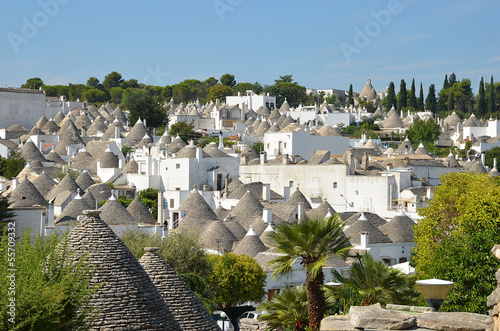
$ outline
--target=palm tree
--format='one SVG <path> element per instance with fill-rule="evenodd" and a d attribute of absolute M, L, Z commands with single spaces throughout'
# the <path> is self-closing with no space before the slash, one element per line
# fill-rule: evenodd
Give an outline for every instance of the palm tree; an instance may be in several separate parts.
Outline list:
<path fill-rule="evenodd" d="M 307 311 L 307 292 L 305 286 L 297 286 L 295 287 L 286 287 L 279 293 L 275 295 L 271 301 L 259 305 L 259 309 L 263 311 L 268 311 L 269 313 L 261 315 L 259 319 L 268 323 L 268 328 L 274 329 L 294 327 L 295 331 L 304 331 L 306 327 L 309 323 Z"/>
<path fill-rule="evenodd" d="M 303 267 L 306 271 L 306 282 L 309 322 L 312 331 L 318 330 L 322 319 L 326 310 L 326 305 L 324 293 L 322 288 L 324 281 L 323 267 L 327 265 L 327 260 L 335 256 L 343 256 L 350 250 L 350 244 L 348 238 L 344 235 L 343 230 L 345 223 L 341 221 L 337 215 L 326 219 L 310 219 L 308 218 L 297 223 L 285 223 L 277 227 L 274 232 L 270 235 L 274 242 L 275 250 L 283 255 L 269 262 L 276 267 L 272 276 L 276 278 L 289 275 L 292 270 L 292 265 L 296 259 L 300 259 Z"/>
<path fill-rule="evenodd" d="M 378 302 L 382 304 L 393 303 L 407 303 L 412 297 L 414 293 L 412 286 L 412 277 L 406 275 L 398 269 L 391 268 L 382 261 L 374 259 L 370 254 L 366 253 L 362 255 L 358 253 L 355 258 L 355 261 L 352 266 L 350 278 L 343 277 L 337 270 L 332 271 L 334 279 L 358 293 L 361 297 L 361 305 L 366 306 Z"/>

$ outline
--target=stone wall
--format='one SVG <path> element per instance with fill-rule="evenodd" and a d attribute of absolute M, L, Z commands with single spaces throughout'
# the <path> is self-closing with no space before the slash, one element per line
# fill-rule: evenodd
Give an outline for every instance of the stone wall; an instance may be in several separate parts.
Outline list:
<path fill-rule="evenodd" d="M 266 330 L 267 326 L 267 323 L 265 322 L 260 322 L 256 320 L 252 319 L 246 319 L 246 318 L 241 320 L 240 331 L 261 330 Z"/>
<path fill-rule="evenodd" d="M 491 308 L 489 314 L 494 320 L 494 326 L 493 331 L 500 331 L 499 307 L 500 301 L 500 268 L 496 273 L 497 286 L 495 290 L 488 296 L 487 301 L 487 305 Z M 492 249 L 492 253 L 500 260 L 500 245 L 495 245 Z"/>

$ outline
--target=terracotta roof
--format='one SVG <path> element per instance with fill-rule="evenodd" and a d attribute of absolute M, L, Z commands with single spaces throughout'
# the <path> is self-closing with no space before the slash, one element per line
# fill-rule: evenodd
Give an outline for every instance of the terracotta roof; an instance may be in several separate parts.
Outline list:
<path fill-rule="evenodd" d="M 100 285 L 99 289 L 95 292 L 89 301 L 89 305 L 96 308 L 99 312 L 92 321 L 92 329 L 172 330 L 181 330 L 161 295 L 136 258 L 111 229 L 99 217 L 96 211 L 90 211 L 82 221 L 69 232 L 68 239 L 68 249 L 75 254 L 70 255 L 75 262 L 85 257 L 91 267 L 96 267 L 90 280 L 91 285 Z"/>
<path fill-rule="evenodd" d="M 160 293 L 182 330 L 203 331 L 221 331 L 215 321 L 210 315 L 198 298 L 178 275 L 157 253 L 157 248 L 153 248 L 147 247 L 144 254 L 139 261 L 157 289 Z"/>

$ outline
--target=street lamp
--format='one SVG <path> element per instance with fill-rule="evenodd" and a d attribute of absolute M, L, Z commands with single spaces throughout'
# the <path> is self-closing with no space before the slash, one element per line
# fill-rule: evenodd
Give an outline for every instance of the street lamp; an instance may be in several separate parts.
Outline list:
<path fill-rule="evenodd" d="M 447 295 L 453 286 L 455 282 L 437 279 L 428 279 L 426 280 L 422 280 L 416 281 L 416 283 L 423 295 L 426 301 L 430 307 L 435 309 L 437 312 L 444 301 Z"/>

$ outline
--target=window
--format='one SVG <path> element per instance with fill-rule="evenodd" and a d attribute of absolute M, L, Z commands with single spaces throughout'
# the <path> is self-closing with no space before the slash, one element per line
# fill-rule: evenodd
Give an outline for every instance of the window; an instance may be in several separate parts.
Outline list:
<path fill-rule="evenodd" d="M 271 148 L 270 147 L 270 144 L 268 142 L 267 144 L 267 149 Z"/>
<path fill-rule="evenodd" d="M 176 169 L 180 169 L 180 164 L 176 164 Z"/>
<path fill-rule="evenodd" d="M 169 207 L 172 208 L 174 208 L 174 199 L 170 199 L 170 203 Z"/>
<path fill-rule="evenodd" d="M 405 257 L 403 257 L 399 259 L 399 263 L 402 263 L 407 262 L 407 258 Z"/>
<path fill-rule="evenodd" d="M 338 185 L 338 183 L 337 182 L 333 182 L 333 189 L 336 189 Z"/>
<path fill-rule="evenodd" d="M 292 179 L 290 182 L 289 180 L 289 187 L 293 187 L 294 183 Z"/>
<path fill-rule="evenodd" d="M 284 143 L 284 148 L 288 147 L 287 146 L 287 143 L 285 141 Z"/>

